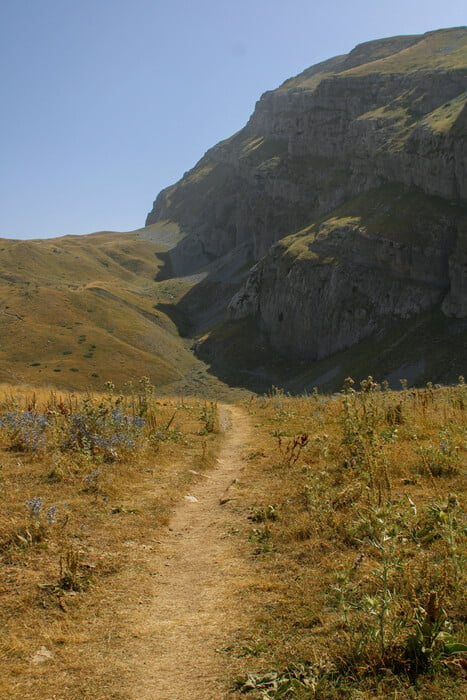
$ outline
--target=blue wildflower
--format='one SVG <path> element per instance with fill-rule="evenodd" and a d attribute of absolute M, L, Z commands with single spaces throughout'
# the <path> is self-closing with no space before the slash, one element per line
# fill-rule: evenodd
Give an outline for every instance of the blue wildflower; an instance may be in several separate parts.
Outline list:
<path fill-rule="evenodd" d="M 58 510 L 58 506 L 56 505 L 52 505 L 54 506 L 51 506 L 47 509 L 46 516 L 48 524 L 51 524 L 55 522 L 56 517 Z"/>
<path fill-rule="evenodd" d="M 25 502 L 25 506 L 30 510 L 30 516 L 36 517 L 40 514 L 43 505 L 41 497 L 34 497 L 29 500 Z"/>
<path fill-rule="evenodd" d="M 0 429 L 8 430 L 11 443 L 14 448 L 22 450 L 35 451 L 44 444 L 45 440 L 44 433 L 49 423 L 46 415 L 31 411 L 7 411 L 0 419 Z"/>

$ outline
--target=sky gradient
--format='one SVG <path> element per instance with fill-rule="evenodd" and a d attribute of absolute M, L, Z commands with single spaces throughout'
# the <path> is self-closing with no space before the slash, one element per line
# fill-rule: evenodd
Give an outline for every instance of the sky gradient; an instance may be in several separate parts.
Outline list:
<path fill-rule="evenodd" d="M 29 238 L 88 233 L 99 230 L 131 230 L 142 226 L 158 192 L 178 179 L 199 160 L 207 149 L 244 126 L 261 94 L 320 60 L 350 51 L 357 43 L 392 35 L 421 33 L 440 28 L 467 24 L 466 0 L 379 0 L 335 0 L 326 3 L 313 0 L 189 0 L 0 0 L 0 73 L 1 95 L 0 126 L 0 238 Z"/>

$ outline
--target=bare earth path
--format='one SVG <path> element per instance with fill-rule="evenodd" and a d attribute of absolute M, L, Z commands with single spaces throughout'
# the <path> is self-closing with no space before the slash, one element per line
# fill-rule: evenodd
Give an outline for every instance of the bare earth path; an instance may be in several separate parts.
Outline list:
<path fill-rule="evenodd" d="M 162 542 L 163 555 L 155 564 L 155 588 L 152 600 L 146 605 L 134 635 L 139 638 L 133 652 L 134 686 L 130 697 L 136 700 L 220 700 L 228 695 L 227 683 L 231 674 L 225 649 L 242 625 L 242 611 L 238 608 L 242 590 L 248 577 L 248 565 L 238 552 L 238 538 L 228 535 L 235 523 L 234 500 L 220 503 L 236 496 L 234 480 L 239 476 L 245 451 L 252 438 L 248 415 L 237 406 L 220 407 L 221 428 L 225 431 L 218 466 L 189 492 L 196 500 L 184 499 L 177 508 L 171 521 L 169 533 Z"/>

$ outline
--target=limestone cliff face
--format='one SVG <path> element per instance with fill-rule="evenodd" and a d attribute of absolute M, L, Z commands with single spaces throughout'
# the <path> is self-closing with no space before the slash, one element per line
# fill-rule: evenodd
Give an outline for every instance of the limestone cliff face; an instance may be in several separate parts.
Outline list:
<path fill-rule="evenodd" d="M 308 357 L 319 357 L 352 344 L 376 330 L 384 318 L 409 316 L 443 301 L 444 313 L 465 317 L 467 311 L 465 274 L 467 182 L 467 28 L 457 28 L 415 36 L 386 39 L 361 45 L 346 56 L 337 57 L 313 67 L 261 97 L 245 129 L 211 149 L 180 182 L 160 193 L 146 223 L 169 219 L 177 222 L 193 244 L 194 240 L 207 256 L 221 256 L 240 245 L 249 248 L 252 258 L 260 262 L 230 306 L 231 318 L 254 312 L 278 349 Z M 365 220 L 372 192 L 385 192 L 382 205 L 393 219 L 403 190 L 413 193 L 426 226 L 422 232 L 414 220 L 387 231 L 387 220 L 379 216 L 379 230 L 370 224 L 370 234 Z M 309 254 L 294 256 L 289 238 L 268 252 L 272 244 L 329 217 L 324 230 L 307 243 Z M 363 219 L 348 225 L 334 222 L 331 213 L 347 202 L 358 202 L 362 195 Z M 388 183 L 397 183 L 397 197 L 391 199 Z M 433 213 L 432 197 L 438 202 Z"/>
<path fill-rule="evenodd" d="M 385 323 L 414 316 L 441 302 L 450 288 L 449 270 L 459 258 L 456 250 L 452 255 L 458 236 L 458 227 L 463 218 L 462 210 L 444 205 L 441 199 L 426 201 L 426 195 L 408 194 L 393 187 L 372 191 L 334 212 L 331 217 L 275 244 L 251 272 L 246 282 L 229 304 L 229 316 L 233 319 L 253 315 L 268 333 L 272 344 L 281 354 L 302 359 L 317 360 L 355 344 L 382 328 Z M 454 298 L 458 299 L 466 290 L 454 290 Z M 384 227 L 380 212 L 385 209 L 390 216 L 384 216 Z M 363 209 L 366 214 L 356 216 Z"/>
<path fill-rule="evenodd" d="M 452 254 L 449 259 L 449 292 L 445 298 L 442 306 L 444 313 L 448 316 L 453 316 L 459 318 L 467 318 L 467 229 L 464 223 L 464 230 L 460 232 L 457 237 L 456 246 Z"/>

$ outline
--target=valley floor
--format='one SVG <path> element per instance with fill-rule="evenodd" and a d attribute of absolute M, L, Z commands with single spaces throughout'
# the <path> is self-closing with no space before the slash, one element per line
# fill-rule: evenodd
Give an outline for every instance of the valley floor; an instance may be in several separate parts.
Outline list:
<path fill-rule="evenodd" d="M 266 396 L 252 396 L 236 404 L 158 397 L 144 380 L 136 395 L 124 397 L 110 390 L 108 396 L 19 395 L 13 387 L 0 400 L 0 465 L 4 503 L 0 515 L 0 698 L 15 700 L 222 700 L 229 698 L 339 700 L 343 698 L 456 700 L 466 692 L 464 493 L 467 458 L 466 385 L 399 392 L 384 390 L 369 377 L 356 392 L 350 379 L 340 395 L 292 398 L 277 390 Z M 62 440 L 74 428 L 91 425 L 102 431 L 93 453 L 81 435 L 81 449 Z M 42 424 L 49 443 L 43 453 L 34 455 L 31 428 Z M 141 448 L 106 447 L 105 439 L 121 439 L 123 425 Z"/>

